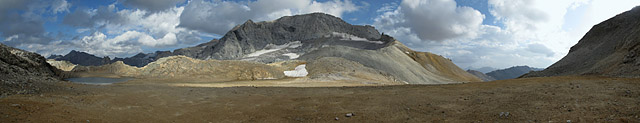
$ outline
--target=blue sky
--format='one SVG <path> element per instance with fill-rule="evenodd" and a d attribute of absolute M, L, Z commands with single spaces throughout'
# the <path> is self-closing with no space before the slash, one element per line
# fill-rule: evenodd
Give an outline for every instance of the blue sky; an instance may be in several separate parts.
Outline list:
<path fill-rule="evenodd" d="M 257 21 L 269 21 L 285 16 L 315 12 L 323 12 L 337 16 L 352 24 L 363 25 L 372 25 L 380 31 L 392 36 L 415 50 L 432 52 L 450 58 L 462 68 L 475 68 L 486 67 L 503 68 L 519 65 L 527 65 L 535 67 L 546 67 L 562 58 L 575 43 L 594 25 L 640 4 L 640 0 L 565 0 L 561 1 L 551 0 L 239 0 L 235 1 L 225 0 L 4 0 L 0 2 L 0 43 L 39 53 L 46 56 L 53 54 L 65 54 L 72 50 L 88 52 L 99 56 L 126 57 L 142 52 L 148 53 L 160 50 L 171 50 L 196 45 L 221 36 L 232 27 L 250 19 Z"/>

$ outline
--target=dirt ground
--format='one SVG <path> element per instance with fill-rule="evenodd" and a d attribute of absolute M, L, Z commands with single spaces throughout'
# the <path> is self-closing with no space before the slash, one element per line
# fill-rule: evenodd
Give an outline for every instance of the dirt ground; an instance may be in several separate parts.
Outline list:
<path fill-rule="evenodd" d="M 179 86 L 168 84 L 152 84 L 141 82 L 134 82 L 110 85 L 84 85 L 69 83 L 59 84 L 69 89 L 33 95 L 14 95 L 0 99 L 0 122 L 208 122 L 565 122 L 569 121 L 574 122 L 640 122 L 640 79 L 589 77 L 550 77 L 548 78 L 531 78 L 475 83 L 440 85 L 405 85 L 342 87 L 226 87 L 222 88 L 214 86 Z M 354 113 L 353 117 L 346 117 L 346 113 Z"/>

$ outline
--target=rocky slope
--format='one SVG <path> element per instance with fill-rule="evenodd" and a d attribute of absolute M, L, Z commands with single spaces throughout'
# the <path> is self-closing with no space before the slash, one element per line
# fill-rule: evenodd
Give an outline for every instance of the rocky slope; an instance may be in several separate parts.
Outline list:
<path fill-rule="evenodd" d="M 182 55 L 193 58 L 198 58 L 204 54 L 211 52 L 214 48 L 213 47 L 220 41 L 217 39 L 216 39 L 211 40 L 211 41 L 197 45 L 198 46 L 183 48 L 174 50 L 172 53 L 174 55 Z"/>
<path fill-rule="evenodd" d="M 150 79 L 174 80 L 195 82 L 202 81 L 224 81 L 247 80 L 276 79 L 281 79 L 285 77 L 283 71 L 288 68 L 248 61 L 223 60 L 201 60 L 183 56 L 171 56 L 167 57 L 161 58 L 141 68 L 127 65 L 121 61 L 113 62 L 115 63 L 99 66 L 78 66 L 72 70 L 74 77 L 89 77 L 95 75 L 99 75 L 102 77 L 128 77 Z"/>
<path fill-rule="evenodd" d="M 50 65 L 46 61 L 46 59 L 38 54 L 10 47 L 0 43 L 0 97 L 8 95 L 17 94 L 26 94 L 35 93 L 52 87 L 47 85 L 49 83 L 58 81 L 58 75 L 60 71 Z"/>
<path fill-rule="evenodd" d="M 385 72 L 371 68 L 357 62 L 338 57 L 324 57 L 314 60 L 308 64 L 307 68 L 309 71 L 309 78 L 313 80 L 320 81 L 346 80 L 359 80 L 365 82 L 369 82 L 369 84 L 399 84 L 394 77 L 388 74 L 382 74 L 387 72 Z"/>
<path fill-rule="evenodd" d="M 467 70 L 467 72 L 481 79 L 486 82 L 487 81 L 492 81 L 496 80 L 496 79 L 483 73 L 479 71 L 473 70 Z"/>
<path fill-rule="evenodd" d="M 530 73 L 524 76 L 525 77 L 557 76 L 570 75 L 595 75 L 619 77 L 640 77 L 640 7 L 636 7 L 631 10 L 620 14 L 596 25 L 592 27 L 578 43 L 572 47 L 566 56 L 543 71 Z"/>
<path fill-rule="evenodd" d="M 496 70 L 485 74 L 492 77 L 496 79 L 497 80 L 501 80 L 517 78 L 532 71 L 539 71 L 543 69 L 539 68 L 535 68 L 527 66 L 516 66 L 508 68 L 497 70 Z"/>
<path fill-rule="evenodd" d="M 70 71 L 78 65 L 73 64 L 68 61 L 57 61 L 52 59 L 48 59 L 47 62 L 49 64 L 52 66 L 53 66 L 63 71 Z"/>
<path fill-rule="evenodd" d="M 284 69 L 280 69 L 275 67 L 260 63 L 247 61 L 211 60 L 201 60 L 183 56 L 173 56 L 162 58 L 142 68 L 141 72 L 142 76 L 157 77 L 182 78 L 183 77 L 189 78 L 194 77 L 201 79 L 214 79 L 222 81 L 243 80 L 279 79 L 285 77 L 283 73 Z"/>

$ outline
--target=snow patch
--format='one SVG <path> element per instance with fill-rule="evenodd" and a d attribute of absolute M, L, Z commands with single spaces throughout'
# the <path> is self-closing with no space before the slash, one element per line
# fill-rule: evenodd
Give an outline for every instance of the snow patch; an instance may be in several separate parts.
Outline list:
<path fill-rule="evenodd" d="M 304 64 L 297 66 L 294 70 L 290 71 L 284 71 L 285 76 L 290 77 L 305 77 L 308 73 L 306 69 L 306 64 Z"/>
<path fill-rule="evenodd" d="M 254 52 L 245 56 L 246 57 L 253 57 L 260 56 L 260 55 L 276 51 L 281 49 L 283 48 L 277 48 L 275 49 L 265 49 Z"/>
<path fill-rule="evenodd" d="M 295 42 L 291 42 L 281 45 L 269 44 L 263 49 L 246 55 L 243 57 L 256 57 L 265 54 L 273 52 L 286 48 L 296 48 L 302 46 L 302 43 L 299 41 L 293 41 Z"/>
<path fill-rule="evenodd" d="M 369 43 L 382 44 L 385 42 L 379 41 L 371 41 L 364 38 L 363 38 L 349 34 L 345 33 L 336 32 L 332 32 L 331 36 L 329 37 L 341 37 L 340 41 L 341 40 L 348 41 L 360 41 Z"/>
<path fill-rule="evenodd" d="M 297 48 L 301 46 L 302 46 L 302 45 L 301 41 L 293 41 L 295 42 L 286 43 L 289 45 L 288 48 Z"/>
<path fill-rule="evenodd" d="M 286 54 L 282 54 L 289 57 L 289 59 L 295 59 L 299 57 L 299 55 L 295 53 L 284 53 Z"/>

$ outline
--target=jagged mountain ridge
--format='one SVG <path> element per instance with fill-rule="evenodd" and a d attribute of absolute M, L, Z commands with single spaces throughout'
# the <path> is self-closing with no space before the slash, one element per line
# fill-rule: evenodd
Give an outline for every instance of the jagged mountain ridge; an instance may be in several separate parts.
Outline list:
<path fill-rule="evenodd" d="M 567 75 L 594 75 L 601 76 L 624 77 L 640 77 L 640 6 L 636 6 L 631 10 L 622 13 L 615 16 L 592 27 L 576 45 L 572 46 L 568 54 L 559 61 L 542 71 L 538 72 L 533 72 L 522 77 L 566 76 Z"/>
<path fill-rule="evenodd" d="M 67 54 L 63 56 L 59 55 L 52 55 L 47 58 L 61 61 L 68 61 L 74 64 L 86 66 L 97 66 L 112 63 L 111 59 L 107 56 L 101 58 L 89 53 L 72 50 Z"/>
<path fill-rule="evenodd" d="M 129 65 L 138 67 L 142 67 L 161 58 L 171 56 L 181 55 L 196 58 L 205 48 L 210 48 L 219 41 L 216 39 L 211 40 L 211 41 L 197 45 L 198 46 L 177 49 L 172 52 L 170 51 L 157 51 L 153 53 L 139 53 L 135 55 L 130 57 L 122 58 L 115 57 L 114 59 L 110 59 L 108 56 L 101 58 L 91 54 L 85 52 L 72 50 L 72 51 L 65 55 L 51 55 L 46 59 L 50 59 L 60 61 L 68 61 L 73 64 L 85 66 L 97 66 L 109 64 L 119 61 L 123 61 L 123 63 Z"/>

